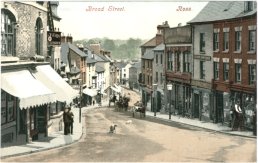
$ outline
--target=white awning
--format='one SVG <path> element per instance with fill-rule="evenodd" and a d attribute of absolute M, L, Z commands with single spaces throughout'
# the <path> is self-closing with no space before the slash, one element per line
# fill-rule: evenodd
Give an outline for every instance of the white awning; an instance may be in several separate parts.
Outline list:
<path fill-rule="evenodd" d="M 112 86 L 111 85 L 111 89 L 118 93 L 120 93 L 120 91 L 116 88 Z"/>
<path fill-rule="evenodd" d="M 83 88 L 83 93 L 92 97 L 93 97 L 97 95 L 97 91 L 98 90 L 94 89 L 85 88 L 84 90 Z"/>
<path fill-rule="evenodd" d="M 36 67 L 36 72 L 31 74 L 36 77 L 35 78 L 39 80 L 43 83 L 50 89 L 54 92 L 56 93 L 56 100 L 61 102 L 65 102 L 68 104 L 70 104 L 73 100 L 73 99 L 77 97 L 78 93 L 79 92 L 75 90 L 65 81 L 63 79 L 50 65 L 41 65 Z"/>
<path fill-rule="evenodd" d="M 56 100 L 54 91 L 52 91 L 39 81 L 34 78 L 28 70 L 24 69 L 22 70 L 3 72 L 1 74 L 1 89 L 2 89 L 12 95 L 19 98 L 19 106 L 21 109 L 26 108 L 37 106 L 57 101 Z"/>

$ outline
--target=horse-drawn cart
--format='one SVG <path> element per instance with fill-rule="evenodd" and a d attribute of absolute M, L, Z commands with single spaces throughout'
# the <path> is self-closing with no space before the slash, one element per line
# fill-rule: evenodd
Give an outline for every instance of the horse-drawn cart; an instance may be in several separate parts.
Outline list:
<path fill-rule="evenodd" d="M 141 103 L 137 102 L 132 109 L 132 116 L 135 117 L 135 114 L 139 113 L 140 114 L 140 118 L 145 117 L 145 110 L 146 112 L 145 105 L 144 107 Z"/>

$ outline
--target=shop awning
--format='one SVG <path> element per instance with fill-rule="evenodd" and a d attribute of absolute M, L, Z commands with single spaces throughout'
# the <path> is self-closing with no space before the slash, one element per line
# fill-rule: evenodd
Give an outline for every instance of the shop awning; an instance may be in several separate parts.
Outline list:
<path fill-rule="evenodd" d="M 65 102 L 68 104 L 70 104 L 73 100 L 73 99 L 77 97 L 78 93 L 79 92 L 75 90 L 65 81 L 63 79 L 50 65 L 39 65 L 41 66 L 37 66 L 36 69 L 35 73 L 32 73 L 34 77 L 40 81 L 45 85 L 51 90 L 56 93 L 56 100 L 61 102 Z"/>
<path fill-rule="evenodd" d="M 97 91 L 98 90 L 94 89 L 85 88 L 84 90 L 83 88 L 83 93 L 89 96 L 93 97 L 97 95 Z"/>
<path fill-rule="evenodd" d="M 56 97 L 54 92 L 48 88 L 43 84 L 39 81 L 34 78 L 28 70 L 24 69 L 22 70 L 10 71 L 1 73 L 1 89 L 2 89 L 12 95 L 19 98 L 19 106 L 21 109 L 25 109 L 31 107 L 37 106 L 53 102 L 57 101 L 56 100 L 55 96 Z"/>
<path fill-rule="evenodd" d="M 118 93 L 120 93 L 120 90 L 112 86 L 111 85 L 111 89 Z"/>

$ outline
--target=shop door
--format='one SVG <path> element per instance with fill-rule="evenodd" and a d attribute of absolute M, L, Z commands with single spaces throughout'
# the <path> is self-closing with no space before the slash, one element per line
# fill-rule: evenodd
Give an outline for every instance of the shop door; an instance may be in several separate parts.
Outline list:
<path fill-rule="evenodd" d="M 223 95 L 222 93 L 218 93 L 217 91 L 216 96 L 216 123 L 224 122 L 223 121 L 224 118 L 223 113 Z"/>
<path fill-rule="evenodd" d="M 194 94 L 194 118 L 199 118 L 199 109 L 200 101 L 199 94 Z"/>
<path fill-rule="evenodd" d="M 46 122 L 47 117 L 45 116 L 47 116 L 46 112 L 47 114 L 46 110 L 47 112 L 47 108 L 44 104 L 44 106 L 42 106 L 38 108 L 37 109 L 37 114 L 38 112 L 37 117 L 37 128 L 39 133 L 44 133 L 46 132 L 46 128 L 47 120 Z"/>

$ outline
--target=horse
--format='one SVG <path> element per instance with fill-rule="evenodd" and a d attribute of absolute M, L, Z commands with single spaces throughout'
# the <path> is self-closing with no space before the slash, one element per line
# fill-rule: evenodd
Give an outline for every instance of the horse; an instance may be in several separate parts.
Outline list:
<path fill-rule="evenodd" d="M 145 106 L 140 107 L 136 107 L 136 105 L 133 110 L 133 113 L 132 114 L 134 118 L 135 113 L 138 112 L 140 113 L 140 118 L 145 117 L 145 114 L 146 110 Z"/>

